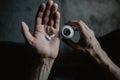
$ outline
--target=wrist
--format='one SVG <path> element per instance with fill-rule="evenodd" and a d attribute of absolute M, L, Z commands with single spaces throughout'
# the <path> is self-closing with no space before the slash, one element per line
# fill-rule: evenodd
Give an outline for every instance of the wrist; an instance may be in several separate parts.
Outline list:
<path fill-rule="evenodd" d="M 102 67 L 106 69 L 110 72 L 112 73 L 116 73 L 117 70 L 120 70 L 118 66 L 112 61 L 103 49 L 98 49 L 100 50 L 95 51 L 97 50 L 90 51 L 95 54 L 93 56 L 93 57 L 98 64 Z"/>
<path fill-rule="evenodd" d="M 95 61 L 99 64 L 107 67 L 110 63 L 111 65 L 111 60 L 110 59 L 106 53 L 102 48 L 97 48 L 99 49 L 94 48 L 96 49 L 92 49 L 90 52 L 91 55 Z"/>
<path fill-rule="evenodd" d="M 95 58 L 98 63 L 99 65 L 100 63 L 100 65 L 103 69 L 104 70 L 108 72 L 109 74 L 110 72 L 110 76 L 112 73 L 112 77 L 116 80 L 120 80 L 120 69 L 108 56 L 104 50 L 103 51 L 102 49 L 101 54 L 97 55 L 99 56 Z"/>
<path fill-rule="evenodd" d="M 34 63 L 34 66 L 32 67 L 32 71 L 31 74 L 32 72 L 31 76 L 31 80 L 47 80 L 50 73 L 52 67 L 55 60 L 56 59 L 46 58 L 39 58 L 39 61 L 38 59 L 35 65 Z"/>
<path fill-rule="evenodd" d="M 54 63 L 55 59 L 56 58 L 41 58 L 42 65 L 43 64 L 50 64 L 48 65 L 52 64 L 51 65 Z"/>

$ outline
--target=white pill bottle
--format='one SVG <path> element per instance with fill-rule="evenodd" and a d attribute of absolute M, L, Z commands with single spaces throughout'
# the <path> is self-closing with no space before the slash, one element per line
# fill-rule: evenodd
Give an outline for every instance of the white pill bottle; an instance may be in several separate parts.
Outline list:
<path fill-rule="evenodd" d="M 67 25 L 63 26 L 63 27 L 61 31 L 62 37 L 66 38 L 67 39 L 71 39 L 74 35 L 74 30 L 71 26 Z"/>

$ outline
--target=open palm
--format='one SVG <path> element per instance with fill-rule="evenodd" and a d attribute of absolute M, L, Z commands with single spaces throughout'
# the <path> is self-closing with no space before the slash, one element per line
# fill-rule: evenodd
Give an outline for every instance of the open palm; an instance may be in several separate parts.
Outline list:
<path fill-rule="evenodd" d="M 35 25 L 33 35 L 31 34 L 27 25 L 25 22 L 22 22 L 22 30 L 25 37 L 29 44 L 36 50 L 38 54 L 44 58 L 56 58 L 58 54 L 59 46 L 60 41 L 58 36 L 59 31 L 60 15 L 58 11 L 57 12 L 58 6 L 58 5 L 51 0 L 50 0 L 46 3 L 48 4 L 41 4 L 36 16 Z M 47 39 L 46 36 L 49 36 L 53 34 L 55 34 L 55 36 L 50 40 Z"/>

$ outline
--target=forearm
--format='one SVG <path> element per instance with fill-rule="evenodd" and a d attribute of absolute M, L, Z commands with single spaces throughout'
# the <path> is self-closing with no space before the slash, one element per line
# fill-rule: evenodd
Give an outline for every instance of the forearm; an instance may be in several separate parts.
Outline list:
<path fill-rule="evenodd" d="M 43 59 L 41 59 L 40 63 L 36 63 L 38 64 L 34 69 L 31 76 L 33 78 L 30 80 L 47 80 L 49 76 L 51 69 L 55 59 L 45 58 Z"/>
<path fill-rule="evenodd" d="M 111 74 L 112 74 L 115 79 L 116 77 L 116 80 L 120 80 L 120 69 L 108 56 L 104 50 L 101 49 L 97 51 L 94 51 L 94 53 L 98 53 L 100 54 L 96 54 L 94 57 L 94 58 L 99 65 L 104 69 L 105 67 L 106 70 L 104 71 L 106 71 Z"/>

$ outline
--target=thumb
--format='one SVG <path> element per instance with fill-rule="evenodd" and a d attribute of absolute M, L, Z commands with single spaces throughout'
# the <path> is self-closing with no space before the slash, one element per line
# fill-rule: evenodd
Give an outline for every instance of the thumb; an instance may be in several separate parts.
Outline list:
<path fill-rule="evenodd" d="M 25 22 L 21 22 L 21 26 L 23 35 L 26 40 L 30 43 L 32 43 L 33 39 L 33 37 L 30 32 L 28 26 Z"/>
<path fill-rule="evenodd" d="M 72 40 L 64 38 L 61 39 L 69 46 L 75 49 L 76 49 L 78 45 L 76 45 L 78 44 L 72 41 Z"/>
<path fill-rule="evenodd" d="M 84 48 L 82 47 L 77 43 L 76 43 L 69 39 L 62 38 L 63 41 L 68 45 L 74 49 L 75 49 L 79 52 L 84 52 Z"/>

